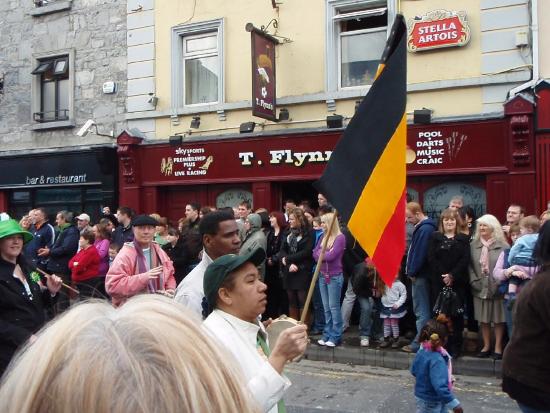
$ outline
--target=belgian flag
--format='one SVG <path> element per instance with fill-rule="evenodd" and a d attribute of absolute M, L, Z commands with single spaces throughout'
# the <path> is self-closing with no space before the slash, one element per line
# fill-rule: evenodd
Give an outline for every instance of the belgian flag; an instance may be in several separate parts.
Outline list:
<path fill-rule="evenodd" d="M 406 139 L 406 26 L 402 15 L 397 15 L 389 37 L 373 84 L 354 115 L 334 150 L 322 176 L 314 185 L 339 212 L 354 237 L 372 259 L 385 283 L 391 285 L 397 275 L 405 249 Z"/>

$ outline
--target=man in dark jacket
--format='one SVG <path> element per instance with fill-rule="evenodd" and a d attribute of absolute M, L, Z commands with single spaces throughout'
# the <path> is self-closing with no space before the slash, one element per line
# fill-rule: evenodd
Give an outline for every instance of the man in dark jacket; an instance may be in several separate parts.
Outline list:
<path fill-rule="evenodd" d="M 71 272 L 68 267 L 68 262 L 77 253 L 80 235 L 79 231 L 73 223 L 73 213 L 68 211 L 62 210 L 56 215 L 56 222 L 60 232 L 54 244 L 51 248 L 44 248 L 39 251 L 39 257 L 49 257 L 46 268 L 48 272 L 55 274 L 61 277 L 64 283 L 70 284 L 71 280 Z M 69 296 L 61 292 L 58 301 L 58 311 L 62 311 L 70 306 Z"/>
<path fill-rule="evenodd" d="M 38 256 L 38 251 L 46 247 L 50 248 L 53 246 L 55 239 L 55 232 L 53 227 L 48 222 L 48 217 L 44 208 L 37 208 L 32 211 L 31 215 L 31 219 L 33 223 L 33 230 L 31 231 L 33 235 L 33 239 L 26 244 L 24 248 L 24 253 L 29 264 L 34 268 L 38 267 L 41 269 L 45 270 L 47 260 Z"/>
<path fill-rule="evenodd" d="M 132 221 L 134 214 L 134 212 L 130 207 L 122 207 L 118 208 L 117 212 L 116 217 L 118 221 L 119 225 L 113 233 L 112 239 L 112 243 L 114 243 L 121 247 L 127 242 L 131 242 L 134 240 L 134 236 L 132 228 Z"/>
<path fill-rule="evenodd" d="M 407 256 L 406 269 L 407 276 L 410 277 L 412 285 L 412 292 L 413 308 L 416 318 L 416 326 L 417 334 L 414 340 L 410 345 L 403 347 L 403 351 L 408 352 L 414 352 L 418 351 L 419 345 L 419 335 L 422 328 L 431 317 L 432 311 L 430 300 L 430 294 L 429 277 L 430 273 L 427 255 L 429 242 L 433 232 L 437 230 L 437 225 L 435 221 L 427 217 L 418 203 L 414 202 L 408 202 L 406 208 L 406 216 L 407 222 L 415 226 Z"/>

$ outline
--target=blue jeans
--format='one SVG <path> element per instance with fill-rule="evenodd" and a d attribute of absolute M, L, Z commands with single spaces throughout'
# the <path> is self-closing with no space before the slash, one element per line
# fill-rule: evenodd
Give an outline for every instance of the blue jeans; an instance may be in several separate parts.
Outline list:
<path fill-rule="evenodd" d="M 446 404 L 442 402 L 437 402 L 424 400 L 416 397 L 416 404 L 417 406 L 416 413 L 447 413 L 448 409 L 446 408 Z"/>
<path fill-rule="evenodd" d="M 417 333 L 411 346 L 416 351 L 419 347 L 419 337 L 421 330 L 424 326 L 431 318 L 429 287 L 428 281 L 426 277 L 417 278 L 412 281 L 412 291 L 413 309 L 416 319 L 416 327 Z"/>
<path fill-rule="evenodd" d="M 314 290 L 313 297 L 313 322 L 311 328 L 311 332 L 323 332 L 325 327 L 325 320 L 324 309 L 320 292 L 319 283 L 316 283 Z"/>
<path fill-rule="evenodd" d="M 532 408 L 518 402 L 517 401 L 518 406 L 523 413 L 550 413 L 550 410 L 540 410 Z"/>
<path fill-rule="evenodd" d="M 359 325 L 359 333 L 360 337 L 371 337 L 371 331 L 373 322 L 372 317 L 373 303 L 373 299 L 371 298 L 357 297 L 361 308 L 360 318 Z"/>
<path fill-rule="evenodd" d="M 340 302 L 341 292 L 344 280 L 343 274 L 329 277 L 331 282 L 327 283 L 323 274 L 320 274 L 318 282 L 325 314 L 325 326 L 323 336 L 323 341 L 330 341 L 336 344 L 340 344 L 342 339 L 343 323 Z"/>
<path fill-rule="evenodd" d="M 504 311 L 506 324 L 507 328 L 508 338 L 511 339 L 512 335 L 513 325 L 513 321 L 512 310 L 508 308 L 508 301 L 506 298 L 504 301 Z"/>

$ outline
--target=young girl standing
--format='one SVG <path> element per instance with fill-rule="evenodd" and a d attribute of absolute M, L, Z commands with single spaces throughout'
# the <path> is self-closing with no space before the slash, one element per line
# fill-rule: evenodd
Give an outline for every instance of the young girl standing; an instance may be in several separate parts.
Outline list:
<path fill-rule="evenodd" d="M 411 372 L 416 379 L 415 388 L 415 394 L 417 405 L 416 413 L 444 413 L 451 409 L 456 413 L 464 412 L 459 402 L 452 393 L 453 386 L 451 358 L 444 347 L 448 334 L 448 330 L 445 324 L 447 320 L 445 316 L 440 315 L 437 320 L 429 320 L 421 331 L 419 338 L 421 345 L 416 355 L 411 368 Z"/>
<path fill-rule="evenodd" d="M 380 345 L 381 348 L 385 348 L 391 345 L 391 348 L 397 349 L 399 347 L 398 342 L 400 332 L 399 331 L 399 319 L 403 317 L 406 313 L 405 303 L 407 294 L 405 285 L 397 279 L 395 279 L 390 289 L 387 285 L 381 298 L 382 307 L 380 313 L 380 318 L 383 319 L 383 324 L 384 340 Z"/>

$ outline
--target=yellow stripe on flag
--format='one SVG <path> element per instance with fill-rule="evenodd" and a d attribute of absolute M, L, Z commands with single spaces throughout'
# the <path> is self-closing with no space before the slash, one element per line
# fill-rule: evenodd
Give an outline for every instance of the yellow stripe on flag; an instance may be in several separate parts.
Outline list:
<path fill-rule="evenodd" d="M 364 188 L 348 223 L 349 228 L 366 252 L 372 255 L 403 193 L 406 183 L 406 164 L 405 159 L 406 137 L 406 114 L 404 114 L 395 132 L 385 148 Z"/>

